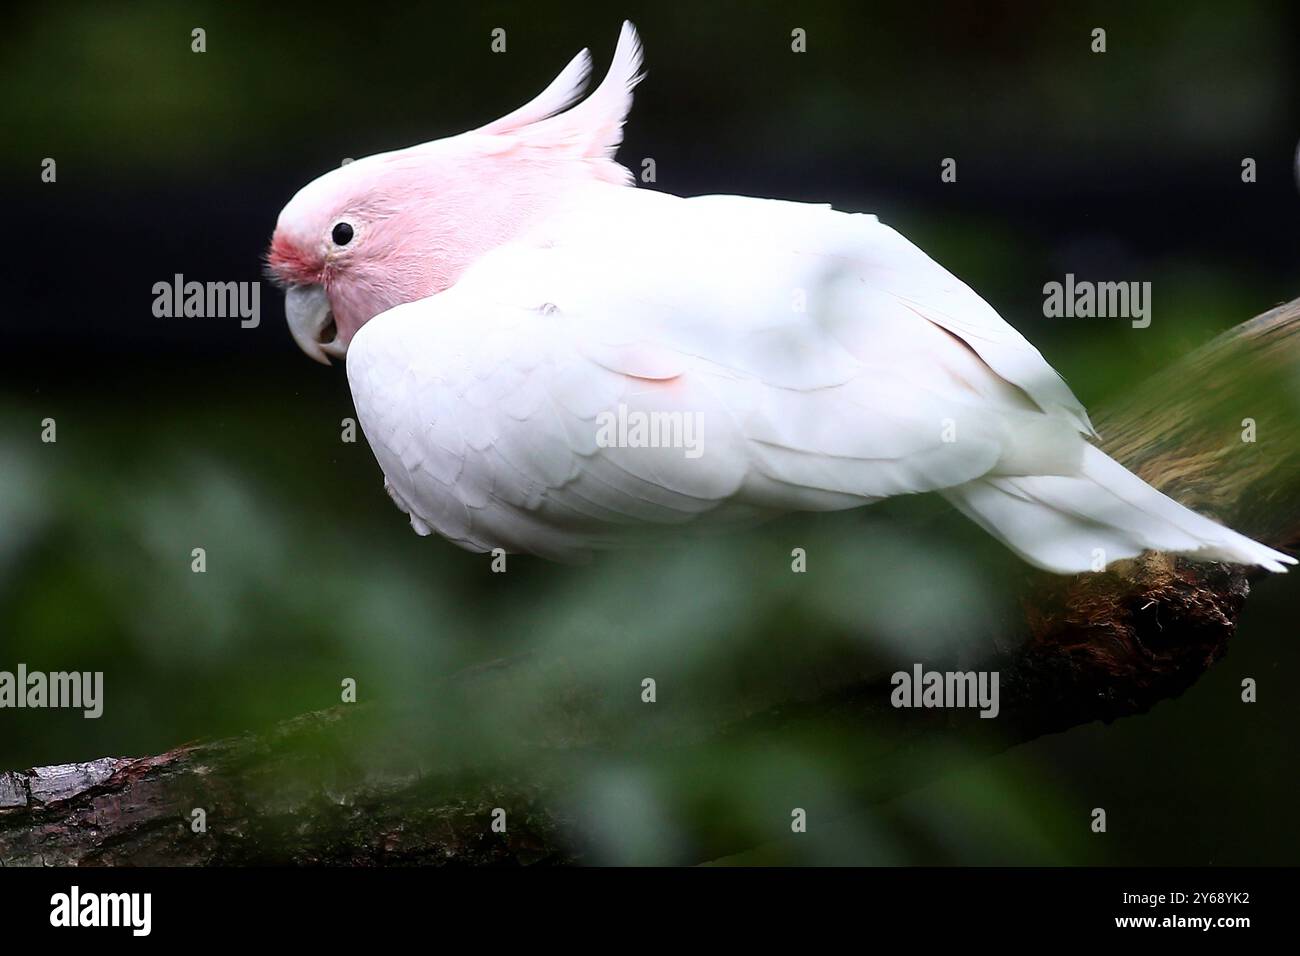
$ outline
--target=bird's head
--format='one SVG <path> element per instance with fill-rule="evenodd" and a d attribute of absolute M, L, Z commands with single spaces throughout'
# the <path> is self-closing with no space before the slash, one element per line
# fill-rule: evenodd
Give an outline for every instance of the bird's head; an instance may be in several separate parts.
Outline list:
<path fill-rule="evenodd" d="M 518 110 L 471 132 L 347 163 L 308 184 L 281 210 L 267 255 L 268 274 L 286 289 L 286 312 L 291 335 L 307 355 L 324 363 L 343 356 L 353 335 L 367 320 L 395 306 L 435 294 L 451 286 L 474 260 L 514 237 L 561 201 L 569 187 L 593 181 L 630 183 L 630 174 L 614 161 L 641 59 L 640 44 L 632 24 L 625 22 L 608 76 L 591 95 L 577 105 L 590 71 L 590 54 L 583 49 L 542 93 Z"/>

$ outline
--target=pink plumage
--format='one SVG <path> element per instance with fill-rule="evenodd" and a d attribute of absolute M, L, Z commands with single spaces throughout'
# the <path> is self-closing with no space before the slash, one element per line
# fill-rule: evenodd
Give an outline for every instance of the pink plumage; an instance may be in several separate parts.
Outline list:
<path fill-rule="evenodd" d="M 453 285 L 465 268 L 488 251 L 513 238 L 564 201 L 567 190 L 589 182 L 629 183 L 630 173 L 614 161 L 641 58 L 640 42 L 630 24 L 625 25 L 606 80 L 579 105 L 560 113 L 581 95 L 590 67 L 590 54 L 584 49 L 536 99 L 495 122 L 460 135 L 362 159 L 325 174 L 299 191 L 280 214 L 267 258 L 270 273 L 283 284 L 320 283 L 328 292 L 338 344 L 345 348 L 363 322 L 394 305 L 432 295 Z M 345 247 L 333 242 L 331 232 L 340 221 L 352 226 L 353 238 Z"/>

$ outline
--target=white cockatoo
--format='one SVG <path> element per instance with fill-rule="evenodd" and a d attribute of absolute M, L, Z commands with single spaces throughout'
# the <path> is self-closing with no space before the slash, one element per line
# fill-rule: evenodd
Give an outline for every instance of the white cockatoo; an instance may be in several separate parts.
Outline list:
<path fill-rule="evenodd" d="M 784 512 L 848 510 L 893 495 L 936 491 L 1033 565 L 1061 573 L 1079 572 L 1150 549 L 1282 570 L 1295 560 L 1199 515 L 1161 494 L 1088 442 L 1093 431 L 1084 408 L 1040 353 L 974 291 L 875 216 L 837 212 L 828 206 L 733 196 L 680 197 L 640 187 L 614 159 L 642 59 L 633 26 L 624 24 L 609 74 L 579 103 L 591 63 L 584 49 L 534 101 L 478 130 L 345 164 L 303 187 L 280 214 L 268 256 L 270 272 L 286 286 L 289 329 L 305 353 L 321 361 L 343 356 L 360 423 L 386 478 L 386 488 L 420 535 L 436 532 L 471 551 L 525 552 L 567 561 L 638 538 L 638 532 L 749 523 Z"/>

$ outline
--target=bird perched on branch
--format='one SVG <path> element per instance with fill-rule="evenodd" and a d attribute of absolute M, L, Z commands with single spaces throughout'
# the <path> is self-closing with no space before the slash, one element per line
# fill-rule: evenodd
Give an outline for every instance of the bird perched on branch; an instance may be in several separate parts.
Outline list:
<path fill-rule="evenodd" d="M 1294 560 L 1188 510 L 1144 483 L 1089 442 L 1094 433 L 1084 408 L 1041 354 L 970 288 L 875 216 L 838 212 L 827 206 L 724 195 L 686 198 L 638 187 L 615 158 L 642 59 L 637 32 L 625 23 L 607 77 L 582 100 L 591 58 L 585 49 L 531 103 L 471 132 L 351 162 L 304 186 L 280 214 L 267 258 L 270 273 L 286 286 L 289 329 L 304 352 L 322 362 L 344 357 L 358 417 L 395 500 L 420 534 L 435 532 L 474 552 L 502 549 L 568 561 L 635 540 L 646 531 L 745 524 L 784 512 L 846 510 L 899 494 L 936 491 L 1026 560 L 1057 573 L 1083 572 L 1152 549 L 1281 570 Z"/>

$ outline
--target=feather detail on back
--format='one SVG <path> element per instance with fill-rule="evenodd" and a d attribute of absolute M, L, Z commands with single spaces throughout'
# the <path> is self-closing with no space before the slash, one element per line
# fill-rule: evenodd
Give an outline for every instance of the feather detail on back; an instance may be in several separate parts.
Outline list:
<path fill-rule="evenodd" d="M 446 292 L 395 307 L 364 325 L 349 346 L 346 365 L 358 419 L 397 500 L 420 534 L 430 529 L 470 550 L 524 552 L 564 560 L 688 527 L 721 530 L 790 510 L 836 511 L 895 495 L 937 491 L 1031 563 L 1058 573 L 1082 573 L 1151 549 L 1281 569 L 1294 558 L 1258 544 L 1172 501 L 1083 439 L 1089 425 L 1077 399 L 1044 358 L 971 289 L 879 220 L 795 203 L 724 196 L 681 199 L 653 191 L 591 183 L 542 225 L 478 258 Z"/>

